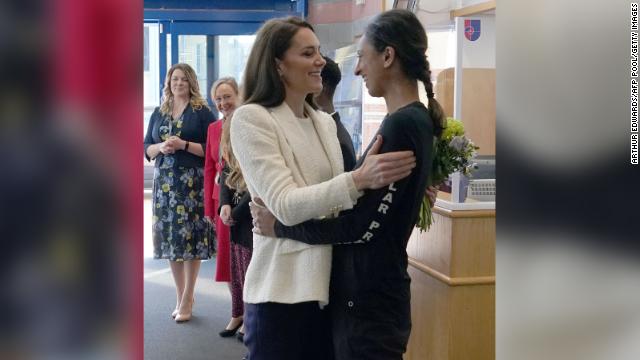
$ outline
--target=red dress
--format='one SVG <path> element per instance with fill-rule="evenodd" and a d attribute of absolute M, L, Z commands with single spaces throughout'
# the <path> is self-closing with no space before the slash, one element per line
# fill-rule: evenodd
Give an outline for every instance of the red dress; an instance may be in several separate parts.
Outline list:
<path fill-rule="evenodd" d="M 209 216 L 216 223 L 217 251 L 215 281 L 222 282 L 228 282 L 231 280 L 230 273 L 230 233 L 229 227 L 224 224 L 220 218 L 218 213 L 220 191 L 219 186 L 215 181 L 218 174 L 221 174 L 224 167 L 224 161 L 220 155 L 219 151 L 222 128 L 223 121 L 219 120 L 210 124 L 208 128 L 206 152 L 205 157 L 204 180 L 205 216 Z"/>

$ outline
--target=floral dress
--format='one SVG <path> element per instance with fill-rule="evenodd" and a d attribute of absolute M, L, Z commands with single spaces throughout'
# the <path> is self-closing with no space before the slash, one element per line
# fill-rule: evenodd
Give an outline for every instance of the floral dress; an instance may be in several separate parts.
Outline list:
<path fill-rule="evenodd" d="M 175 166 L 176 159 L 174 154 L 167 154 L 155 160 L 160 162 L 154 167 L 153 188 L 153 228 L 154 258 L 176 261 L 200 259 L 209 259 L 213 252 L 212 242 L 213 240 L 210 227 L 204 218 L 204 172 L 202 167 L 191 167 Z M 159 127 L 159 136 L 162 141 L 173 135 L 181 137 L 184 114 L 179 119 L 174 120 L 169 116 L 160 115 L 162 123 Z"/>

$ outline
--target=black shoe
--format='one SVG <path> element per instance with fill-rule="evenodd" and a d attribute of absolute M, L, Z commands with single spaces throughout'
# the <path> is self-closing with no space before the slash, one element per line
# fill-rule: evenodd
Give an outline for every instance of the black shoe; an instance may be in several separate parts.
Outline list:
<path fill-rule="evenodd" d="M 243 343 L 244 337 L 244 333 L 240 332 L 238 332 L 236 336 L 239 341 Z"/>
<path fill-rule="evenodd" d="M 231 329 L 225 329 L 218 334 L 222 337 L 231 337 L 235 335 L 238 330 L 242 325 L 242 320 L 235 328 Z"/>

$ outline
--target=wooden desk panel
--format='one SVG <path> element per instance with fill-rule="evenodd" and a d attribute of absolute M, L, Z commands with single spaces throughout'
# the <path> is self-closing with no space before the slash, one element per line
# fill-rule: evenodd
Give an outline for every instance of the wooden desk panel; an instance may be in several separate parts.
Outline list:
<path fill-rule="evenodd" d="M 408 271 L 412 279 L 411 289 L 412 299 L 412 331 L 405 360 L 489 360 L 495 357 L 495 211 L 473 212 L 458 211 L 450 212 L 434 211 L 434 223 L 428 233 L 421 233 L 417 230 L 413 233 L 407 248 L 410 263 Z"/>

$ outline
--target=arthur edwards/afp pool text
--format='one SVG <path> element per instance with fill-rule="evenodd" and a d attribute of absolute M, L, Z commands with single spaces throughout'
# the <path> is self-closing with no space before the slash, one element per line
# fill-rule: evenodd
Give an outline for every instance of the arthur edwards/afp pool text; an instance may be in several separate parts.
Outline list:
<path fill-rule="evenodd" d="M 639 86 L 638 79 L 639 65 L 638 30 L 638 3 L 631 3 L 630 8 L 630 55 L 631 59 L 630 66 L 630 76 L 631 80 L 630 85 L 630 105 L 631 109 L 630 124 L 630 160 L 631 164 L 636 165 L 638 164 L 638 92 Z"/>

